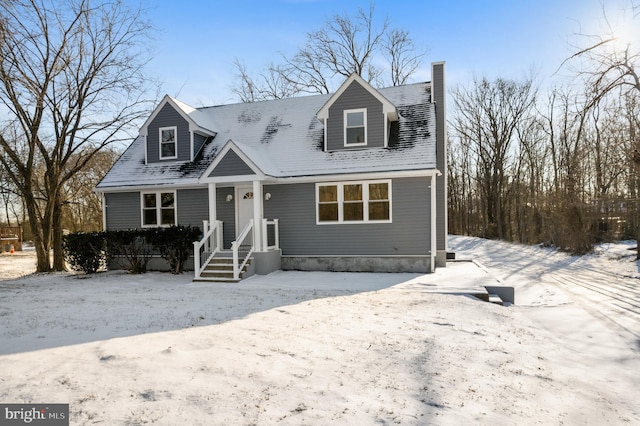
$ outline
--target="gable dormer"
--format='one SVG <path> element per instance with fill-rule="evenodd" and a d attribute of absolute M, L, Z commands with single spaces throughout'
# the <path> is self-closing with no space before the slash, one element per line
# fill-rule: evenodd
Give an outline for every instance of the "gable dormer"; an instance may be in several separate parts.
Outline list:
<path fill-rule="evenodd" d="M 317 117 L 324 125 L 324 151 L 331 151 L 374 148 L 384 148 L 388 146 L 390 123 L 398 120 L 397 108 L 369 84 L 356 74 L 352 74 L 329 99 L 317 113 Z"/>
<path fill-rule="evenodd" d="M 140 133 L 145 139 L 145 164 L 169 161 L 193 161 L 208 137 L 213 137 L 216 133 L 209 129 L 211 123 L 206 123 L 205 117 L 197 110 L 171 97 L 166 95 L 141 128 Z"/>

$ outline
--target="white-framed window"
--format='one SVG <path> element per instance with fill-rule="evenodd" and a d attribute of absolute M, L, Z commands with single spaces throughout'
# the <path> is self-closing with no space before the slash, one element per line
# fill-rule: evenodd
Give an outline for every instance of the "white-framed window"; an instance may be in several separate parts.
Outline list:
<path fill-rule="evenodd" d="M 169 226 L 176 225 L 177 212 L 176 191 L 165 191 L 163 192 L 155 192 L 141 193 L 141 204 L 142 208 L 141 217 L 143 227 L 150 227 Z"/>
<path fill-rule="evenodd" d="M 177 129 L 176 125 L 171 127 L 161 127 L 159 130 L 159 159 L 177 159 Z"/>
<path fill-rule="evenodd" d="M 366 109 L 353 109 L 344 111 L 344 147 L 359 146 L 363 146 L 367 144 L 367 110 Z"/>
<path fill-rule="evenodd" d="M 320 183 L 316 183 L 316 224 L 353 223 L 388 223 L 392 222 L 391 211 L 391 180 L 376 180 L 374 181 L 363 181 Z"/>

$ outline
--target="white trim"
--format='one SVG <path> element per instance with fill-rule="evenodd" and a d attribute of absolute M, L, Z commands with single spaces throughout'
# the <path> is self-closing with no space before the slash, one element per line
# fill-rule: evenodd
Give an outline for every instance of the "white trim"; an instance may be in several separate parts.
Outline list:
<path fill-rule="evenodd" d="M 317 118 L 320 120 L 329 118 L 329 109 L 334 103 L 354 81 L 358 82 L 361 86 L 382 103 L 383 109 L 383 113 L 388 116 L 391 121 L 398 121 L 398 114 L 395 105 L 392 103 L 357 74 L 353 72 L 328 100 L 316 114 Z"/>
<path fill-rule="evenodd" d="M 227 176 L 202 179 L 201 180 L 202 183 L 217 183 L 222 184 L 227 183 L 232 184 L 237 183 L 252 182 L 256 180 L 262 181 L 266 180 L 266 176 L 256 175 L 243 175 L 239 176 Z"/>
<path fill-rule="evenodd" d="M 368 141 L 367 132 L 367 108 L 358 108 L 356 109 L 345 109 L 343 112 L 343 145 L 345 148 L 362 146 L 366 146 Z M 364 138 L 364 142 L 358 143 L 347 143 L 347 130 L 352 127 L 347 126 L 347 118 L 348 114 L 355 114 L 357 113 L 362 113 L 363 115 Z M 360 128 L 360 126 L 351 126 L 354 128 Z"/>
<path fill-rule="evenodd" d="M 323 120 L 324 128 L 323 130 L 324 134 L 324 152 L 327 152 L 328 150 L 327 131 L 328 133 L 328 118 L 324 118 Z"/>
<path fill-rule="evenodd" d="M 94 192 L 114 193 L 133 192 L 138 192 L 142 191 L 147 192 L 153 192 L 158 191 L 167 192 L 171 190 L 192 189 L 202 189 L 203 185 L 196 182 L 191 183 L 171 184 L 160 184 L 138 185 L 126 186 L 104 187 L 94 188 Z"/>
<path fill-rule="evenodd" d="M 430 185 L 430 202 L 431 206 L 430 225 L 430 268 L 430 272 L 435 272 L 435 262 L 437 251 L 437 223 L 436 219 L 437 211 L 436 201 L 437 203 L 436 194 L 436 176 L 431 176 Z"/>
<path fill-rule="evenodd" d="M 287 184 L 310 183 L 334 181 L 368 180 L 389 179 L 398 179 L 416 177 L 428 177 L 441 175 L 440 171 L 436 169 L 421 169 L 417 170 L 386 172 L 373 172 L 346 174 L 334 174 L 276 178 L 263 176 L 259 178 L 253 175 L 241 176 L 235 176 L 220 178 L 210 178 L 206 180 L 202 179 L 198 182 L 185 183 L 179 184 L 162 184 L 140 185 L 125 186 L 103 187 L 94 188 L 94 192 L 115 193 L 144 191 L 149 192 L 166 189 L 170 190 L 181 189 L 201 189 L 205 183 L 216 183 L 219 187 L 226 186 L 232 186 L 236 183 L 258 180 L 271 184 Z"/>
<path fill-rule="evenodd" d="M 217 220 L 217 198 L 216 200 L 217 192 L 216 183 L 208 183 L 208 196 L 209 218 L 209 223 L 213 225 Z"/>
<path fill-rule="evenodd" d="M 239 235 L 242 230 L 240 226 L 240 203 L 242 198 L 241 195 L 246 191 L 253 192 L 253 185 L 235 185 L 234 188 L 234 198 L 233 203 L 234 201 L 235 216 L 234 220 L 235 224 L 235 228 L 234 241 Z M 254 193 L 254 200 L 256 195 Z"/>
<path fill-rule="evenodd" d="M 319 175 L 292 177 L 284 177 L 269 179 L 269 183 L 285 184 L 308 183 L 335 181 L 368 180 L 389 179 L 417 177 L 424 177 L 437 176 L 441 175 L 440 171 L 436 169 L 421 169 L 417 170 L 398 171 L 384 172 L 369 172 L 345 174 L 335 174 Z"/>
<path fill-rule="evenodd" d="M 147 165 L 148 163 L 148 150 L 147 141 L 147 137 L 145 134 L 143 137 L 142 135 L 144 142 L 144 164 Z"/>
<path fill-rule="evenodd" d="M 159 146 L 158 156 L 159 160 L 169 160 L 178 158 L 178 126 L 167 126 L 165 127 L 159 127 L 158 136 L 158 148 Z M 172 129 L 174 133 L 174 142 L 173 140 L 174 148 L 174 156 L 162 156 L 162 149 L 163 145 L 162 136 L 163 131 L 167 131 Z M 168 145 L 170 143 L 164 142 Z"/>
<path fill-rule="evenodd" d="M 260 181 L 254 180 L 253 183 L 253 188 L 252 188 L 254 197 L 253 200 L 253 217 L 254 221 L 253 236 L 253 243 L 254 251 L 262 251 L 262 228 L 261 226 L 263 222 L 263 189 L 262 185 Z"/>
<path fill-rule="evenodd" d="M 193 131 L 190 131 L 190 161 L 193 161 L 194 159 L 194 137 L 195 135 Z"/>
<path fill-rule="evenodd" d="M 167 227 L 172 226 L 177 224 L 177 206 L 178 202 L 177 197 L 177 190 L 166 190 L 164 191 L 152 191 L 140 192 L 140 223 L 142 228 Z M 161 199 L 161 195 L 166 193 L 172 193 L 174 198 L 173 206 L 174 214 L 174 224 L 161 224 L 161 214 L 162 210 Z M 156 224 L 144 225 L 144 211 L 145 213 L 144 195 L 155 194 L 156 198 L 156 204 L 155 208 L 156 214 Z"/>
<path fill-rule="evenodd" d="M 167 103 L 188 122 L 190 131 L 197 130 L 210 136 L 214 136 L 217 134 L 213 130 L 200 126 L 180 104 L 181 104 L 195 111 L 195 109 L 168 95 L 165 95 L 158 105 L 140 128 L 139 135 L 144 136 L 148 135 L 149 125 L 153 122 L 157 115 Z"/>
<path fill-rule="evenodd" d="M 102 221 L 103 229 L 101 230 L 106 231 L 107 229 L 107 214 L 106 210 L 108 206 L 107 207 L 105 193 L 101 192 L 100 194 L 102 203 Z"/>
<path fill-rule="evenodd" d="M 383 115 L 384 124 L 383 133 L 384 131 L 383 140 L 383 146 L 384 148 L 388 148 L 389 130 L 389 120 Z"/>
<path fill-rule="evenodd" d="M 316 225 L 356 224 L 388 223 L 392 223 L 392 179 L 383 179 L 381 180 L 349 181 L 331 182 L 317 182 L 315 185 L 315 205 Z M 369 185 L 374 184 L 379 184 L 386 183 L 388 188 L 388 196 L 387 201 L 389 205 L 389 218 L 384 220 L 369 220 L 369 204 L 371 201 L 369 195 Z M 344 185 L 362 185 L 363 220 L 353 220 L 349 221 L 344 219 Z M 337 191 L 338 221 L 320 221 L 319 216 L 319 191 L 321 186 L 337 186 Z M 373 200 L 374 203 L 379 200 Z"/>

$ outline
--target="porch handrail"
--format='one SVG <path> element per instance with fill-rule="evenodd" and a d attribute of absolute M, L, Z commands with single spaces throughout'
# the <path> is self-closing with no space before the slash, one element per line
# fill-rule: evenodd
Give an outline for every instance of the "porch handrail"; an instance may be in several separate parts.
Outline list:
<path fill-rule="evenodd" d="M 267 220 L 269 219 L 263 219 L 262 222 L 263 223 L 262 230 L 263 236 L 262 240 L 263 244 L 263 251 L 274 250 L 279 249 L 279 219 Z M 274 231 L 274 244 L 269 246 L 268 241 L 268 227 L 273 225 Z"/>
<path fill-rule="evenodd" d="M 237 280 L 239 279 L 240 272 L 245 266 L 254 250 L 253 241 L 250 249 L 246 255 L 242 260 L 242 263 L 239 263 L 239 250 L 242 244 L 249 234 L 253 229 L 254 222 L 253 219 L 250 219 L 247 224 L 238 237 L 232 244 L 233 260 L 233 267 L 234 279 Z M 255 238 L 252 239 L 255 241 Z"/>
<path fill-rule="evenodd" d="M 214 257 L 217 252 L 221 250 L 222 244 L 222 231 L 223 221 L 216 220 L 210 227 L 208 221 L 204 221 L 204 237 L 199 241 L 194 242 L 194 268 L 195 278 L 200 278 L 201 274 L 210 260 Z"/>

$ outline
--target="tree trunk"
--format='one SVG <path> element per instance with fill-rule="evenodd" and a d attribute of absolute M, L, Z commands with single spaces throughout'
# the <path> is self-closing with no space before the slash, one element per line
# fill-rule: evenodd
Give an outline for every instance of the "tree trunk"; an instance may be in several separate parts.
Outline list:
<path fill-rule="evenodd" d="M 53 269 L 56 271 L 64 271 L 66 270 L 62 245 L 63 235 L 62 212 L 62 203 L 57 198 L 52 202 L 54 202 L 52 222 L 52 237 L 53 259 Z"/>
<path fill-rule="evenodd" d="M 36 272 L 49 272 L 51 269 L 49 251 L 49 242 L 47 236 L 44 235 L 42 223 L 38 221 L 39 216 L 37 212 L 36 200 L 31 196 L 32 192 L 25 191 L 24 196 L 25 205 L 27 209 L 29 217 L 31 218 L 30 222 L 37 259 L 36 266 Z"/>

